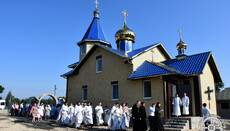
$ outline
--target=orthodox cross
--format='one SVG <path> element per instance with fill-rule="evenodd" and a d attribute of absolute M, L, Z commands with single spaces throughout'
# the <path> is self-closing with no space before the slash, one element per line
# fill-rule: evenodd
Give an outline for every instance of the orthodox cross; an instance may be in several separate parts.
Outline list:
<path fill-rule="evenodd" d="M 95 2 L 96 6 L 96 11 L 97 9 L 97 5 L 100 3 L 96 1 L 98 0 L 93 1 Z"/>
<path fill-rule="evenodd" d="M 209 106 L 210 109 L 210 102 L 211 98 L 210 93 L 212 93 L 214 91 L 209 89 L 211 88 L 208 86 L 207 89 L 208 90 L 203 93 L 208 94 Z"/>
<path fill-rule="evenodd" d="M 125 9 L 122 13 L 124 16 L 124 23 L 126 26 L 126 17 L 129 15 L 125 12 L 127 11 Z"/>
<path fill-rule="evenodd" d="M 180 28 L 178 32 L 180 33 L 180 41 L 181 39 L 182 41 L 181 36 L 182 33 Z"/>

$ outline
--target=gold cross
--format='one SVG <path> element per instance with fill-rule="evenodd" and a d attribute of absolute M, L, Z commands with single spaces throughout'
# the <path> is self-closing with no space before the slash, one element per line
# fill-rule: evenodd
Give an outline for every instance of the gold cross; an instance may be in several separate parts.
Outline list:
<path fill-rule="evenodd" d="M 182 41 L 181 36 L 182 33 L 180 28 L 178 32 L 180 33 L 180 41 L 181 39 Z"/>
<path fill-rule="evenodd" d="M 97 5 L 100 3 L 96 1 L 98 0 L 93 1 L 95 2 L 96 6 L 96 11 L 97 9 Z"/>
<path fill-rule="evenodd" d="M 124 16 L 124 23 L 126 26 L 126 17 L 129 15 L 125 12 L 127 11 L 125 9 L 122 13 Z"/>

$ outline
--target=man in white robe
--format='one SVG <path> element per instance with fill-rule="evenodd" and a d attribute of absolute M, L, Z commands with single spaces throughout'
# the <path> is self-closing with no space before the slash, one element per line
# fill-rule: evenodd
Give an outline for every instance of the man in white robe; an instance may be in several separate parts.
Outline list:
<path fill-rule="evenodd" d="M 112 130 L 120 130 L 121 118 L 121 113 L 119 108 L 119 104 L 118 103 L 114 103 L 116 104 L 112 107 L 110 115 L 111 115 L 109 120 L 108 123 L 108 128 Z"/>
<path fill-rule="evenodd" d="M 120 106 L 121 118 L 121 130 L 126 130 L 127 120 L 127 111 L 125 107 L 125 103 L 122 103 L 122 106 Z"/>
<path fill-rule="evenodd" d="M 108 121 L 110 117 L 110 109 L 108 109 L 108 106 L 105 106 L 104 115 L 104 122 L 107 126 L 108 125 Z"/>
<path fill-rule="evenodd" d="M 184 97 L 182 99 L 183 111 L 183 115 L 189 115 L 189 98 L 186 93 L 184 93 Z"/>
<path fill-rule="evenodd" d="M 76 118 L 75 124 L 76 128 L 79 128 L 83 120 L 83 109 L 81 105 L 80 106 L 80 102 L 78 102 L 78 103 L 75 107 L 74 112 L 75 120 Z"/>
<path fill-rule="evenodd" d="M 75 121 L 74 112 L 74 107 L 72 103 L 71 103 L 69 107 L 69 116 L 70 124 L 73 125 Z"/>
<path fill-rule="evenodd" d="M 93 123 L 92 110 L 90 103 L 88 103 L 84 108 L 84 122 L 85 126 L 91 126 L 92 129 Z"/>
<path fill-rule="evenodd" d="M 61 107 L 59 114 L 60 114 L 60 118 L 59 116 L 56 121 L 59 121 L 59 118 L 61 120 L 61 124 L 68 124 L 69 122 L 69 115 L 68 111 L 69 113 L 68 103 L 65 103 L 65 106 L 63 103 L 62 109 Z"/>
<path fill-rule="evenodd" d="M 174 107 L 174 111 L 173 115 L 177 116 L 175 117 L 181 116 L 180 105 L 182 104 L 181 100 L 178 96 L 178 94 L 176 94 L 176 96 L 173 100 L 172 104 Z"/>
<path fill-rule="evenodd" d="M 126 126 L 129 127 L 130 119 L 130 115 L 132 110 L 132 106 L 131 108 L 129 108 L 127 102 L 125 107 L 127 112 L 127 116 L 126 114 L 127 118 L 126 116 L 127 121 Z"/>
<path fill-rule="evenodd" d="M 104 123 L 102 116 L 103 112 L 102 104 L 100 102 L 99 105 L 98 104 L 95 108 L 96 115 L 97 125 L 100 125 Z"/>

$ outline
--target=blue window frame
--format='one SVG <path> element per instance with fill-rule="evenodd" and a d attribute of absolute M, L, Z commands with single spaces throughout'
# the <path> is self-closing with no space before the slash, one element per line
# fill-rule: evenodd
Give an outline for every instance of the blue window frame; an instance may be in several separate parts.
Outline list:
<path fill-rule="evenodd" d="M 97 56 L 96 61 L 96 73 L 98 73 L 102 72 L 102 56 Z"/>
<path fill-rule="evenodd" d="M 87 101 L 87 86 L 86 86 L 81 87 L 83 88 L 83 101 Z"/>
<path fill-rule="evenodd" d="M 116 84 L 112 84 L 112 100 L 118 100 L 119 98 L 119 88 L 118 83 L 114 83 Z"/>
<path fill-rule="evenodd" d="M 86 44 L 85 44 L 81 46 L 81 55 L 85 55 L 86 53 Z"/>

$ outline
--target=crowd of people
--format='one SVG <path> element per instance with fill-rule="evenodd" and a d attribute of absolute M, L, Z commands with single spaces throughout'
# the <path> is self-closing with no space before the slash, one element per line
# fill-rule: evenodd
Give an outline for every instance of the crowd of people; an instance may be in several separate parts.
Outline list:
<path fill-rule="evenodd" d="M 51 105 L 47 104 L 46 105 L 42 104 L 38 106 L 36 104 L 32 105 L 28 103 L 24 104 L 25 103 L 21 103 L 20 105 L 17 103 L 13 103 L 11 107 L 10 114 L 11 112 L 11 116 L 17 116 L 30 117 L 30 116 L 34 117 L 34 121 L 32 121 L 34 124 L 35 118 L 38 118 L 38 120 L 42 120 L 42 119 L 46 120 L 50 118 L 50 117 L 55 118 L 56 115 L 58 111 L 55 105 Z"/>
<path fill-rule="evenodd" d="M 81 103 L 79 102 L 74 106 L 71 102 L 69 106 L 68 103 L 63 104 L 56 121 L 59 122 L 64 125 L 75 126 L 73 127 L 79 128 L 82 124 L 85 126 L 101 125 L 105 125 L 108 126 L 108 129 L 113 130 L 126 130 L 126 128 L 130 126 L 130 121 L 132 118 L 133 124 L 133 130 L 136 131 L 146 131 L 147 129 L 146 119 L 147 117 L 145 106 L 145 102 L 143 102 L 137 101 L 133 106 L 132 108 L 128 107 L 127 103 L 118 104 L 120 103 L 115 103 L 111 109 L 111 111 L 106 105 L 104 110 L 103 111 L 102 103 L 100 103 L 94 108 L 92 104 L 93 103 Z M 161 112 L 164 110 L 160 110 L 160 104 L 159 102 L 156 104 L 152 104 L 149 108 L 149 112 L 150 130 L 153 131 L 164 130 L 163 125 L 161 121 Z M 95 118 L 95 123 L 97 124 L 94 124 L 94 116 Z M 95 112 L 95 117 L 94 114 L 94 110 Z"/>

